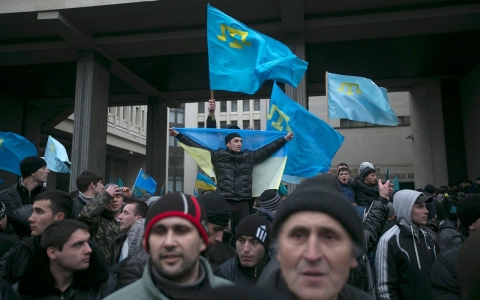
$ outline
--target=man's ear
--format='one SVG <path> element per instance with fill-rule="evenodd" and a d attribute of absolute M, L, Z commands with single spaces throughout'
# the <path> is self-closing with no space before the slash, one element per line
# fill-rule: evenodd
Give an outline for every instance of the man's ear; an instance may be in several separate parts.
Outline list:
<path fill-rule="evenodd" d="M 47 248 L 46 252 L 48 257 L 53 260 L 56 259 L 56 253 L 58 250 L 52 247 L 48 247 L 50 248 Z"/>
<path fill-rule="evenodd" d="M 55 222 L 56 221 L 63 220 L 65 219 L 65 214 L 62 212 L 57 213 L 54 217 Z"/>
<path fill-rule="evenodd" d="M 95 185 L 92 181 L 89 185 L 89 187 L 93 188 L 92 189 L 96 187 L 96 183 Z"/>

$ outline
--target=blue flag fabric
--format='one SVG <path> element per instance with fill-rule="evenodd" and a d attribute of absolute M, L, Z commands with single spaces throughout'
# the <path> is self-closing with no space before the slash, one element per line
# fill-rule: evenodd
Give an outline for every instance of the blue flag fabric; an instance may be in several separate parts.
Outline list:
<path fill-rule="evenodd" d="M 328 89 L 327 94 L 329 109 L 329 117 L 332 119 L 339 119 L 343 118 L 351 120 L 367 122 L 381 125 L 394 126 L 398 126 L 398 118 L 390 106 L 388 99 L 386 88 L 379 88 L 372 80 L 365 78 L 353 76 L 340 75 L 331 73 L 327 73 L 327 77 Z"/>
<path fill-rule="evenodd" d="M 145 173 L 141 168 L 134 184 L 134 188 L 133 189 L 136 187 L 143 189 L 152 195 L 155 193 L 157 184 L 153 178 Z"/>
<path fill-rule="evenodd" d="M 32 143 L 24 137 L 11 132 L 0 132 L 0 169 L 13 173 L 21 177 L 20 166 L 20 162 L 25 158 L 29 156 L 37 156 L 37 150 L 33 143 Z"/>
<path fill-rule="evenodd" d="M 207 35 L 210 78 L 210 89 L 254 94 L 261 86 L 265 80 L 276 80 L 297 87 L 307 68 L 308 63 L 300 59 L 285 45 L 276 40 L 254 30 L 250 28 L 211 6 L 207 4 Z"/>
<path fill-rule="evenodd" d="M 325 122 L 288 97 L 275 83 L 272 90 L 267 126 L 267 130 L 276 130 L 284 132 L 294 132 L 295 135 L 293 140 L 289 142 L 289 157 L 285 168 L 283 180 L 292 183 L 300 183 L 301 178 L 307 178 L 315 176 L 320 172 L 327 172 L 331 166 L 331 162 L 343 142 L 344 137 Z"/>
<path fill-rule="evenodd" d="M 198 188 L 205 190 L 214 191 L 216 190 L 216 183 L 211 180 L 210 178 L 205 175 L 201 173 L 197 173 L 197 179 L 196 177 L 195 187 Z"/>
<path fill-rule="evenodd" d="M 52 171 L 59 173 L 71 173 L 69 167 L 65 163 L 70 163 L 67 152 L 64 146 L 59 142 L 49 135 L 46 147 L 44 158 L 47 164 L 47 168 Z"/>

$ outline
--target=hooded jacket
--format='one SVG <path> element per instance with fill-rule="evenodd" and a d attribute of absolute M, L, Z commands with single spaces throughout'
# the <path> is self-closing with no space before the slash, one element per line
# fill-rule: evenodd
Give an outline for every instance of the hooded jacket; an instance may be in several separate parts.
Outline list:
<path fill-rule="evenodd" d="M 8 217 L 11 217 L 11 213 L 17 208 L 23 205 L 32 204 L 37 195 L 38 195 L 48 190 L 41 184 L 39 184 L 29 192 L 23 183 L 23 178 L 20 178 L 18 183 L 7 189 L 0 191 L 0 201 L 3 202 L 6 207 L 6 212 Z"/>
<path fill-rule="evenodd" d="M 457 231 L 453 222 L 447 219 L 445 219 L 440 222 L 439 226 L 438 237 L 442 248 L 446 248 L 447 247 L 461 242 L 462 240 L 460 232 Z"/>
<path fill-rule="evenodd" d="M 187 136 L 179 133 L 176 137 L 178 141 L 188 146 L 204 149 L 209 151 L 211 155 L 211 159 L 215 172 L 217 180 L 217 189 L 226 200 L 240 201 L 245 200 L 251 200 L 252 196 L 252 175 L 254 165 L 259 163 L 267 159 L 286 144 L 286 140 L 282 137 L 254 151 L 246 150 L 239 152 L 234 152 L 221 148 L 217 150 L 213 150 L 205 147 L 197 143 Z"/>
<path fill-rule="evenodd" d="M 376 254 L 377 290 L 380 299 L 431 299 L 431 272 L 432 266 L 436 258 L 436 248 L 434 243 L 424 230 L 412 223 L 412 210 L 416 200 L 422 193 L 410 190 L 404 190 L 396 193 L 393 204 L 397 217 L 397 224 L 395 225 L 382 236 L 378 245 Z"/>
<path fill-rule="evenodd" d="M 378 184 L 371 185 L 365 183 L 362 176 L 357 176 L 354 181 L 350 183 L 355 193 L 355 201 L 358 206 L 368 207 L 373 203 L 371 202 L 375 201 L 379 196 Z"/>
<path fill-rule="evenodd" d="M 228 280 L 236 284 L 251 285 L 255 285 L 263 270 L 270 260 L 270 256 L 267 251 L 264 257 L 260 263 L 257 266 L 248 268 L 241 266 L 238 255 L 235 257 L 228 260 L 215 269 L 214 272 L 215 275 Z"/>

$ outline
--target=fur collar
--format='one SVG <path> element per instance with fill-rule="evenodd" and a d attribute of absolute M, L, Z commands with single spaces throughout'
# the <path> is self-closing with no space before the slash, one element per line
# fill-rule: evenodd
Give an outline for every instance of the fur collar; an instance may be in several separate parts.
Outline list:
<path fill-rule="evenodd" d="M 24 274 L 20 280 L 18 288 L 21 295 L 31 295 L 40 296 L 49 294 L 55 291 L 55 281 L 49 269 L 49 259 L 45 251 L 41 249 L 38 249 L 27 267 Z M 102 260 L 98 251 L 95 247 L 91 245 L 92 251 L 90 258 L 89 268 L 75 273 L 71 287 L 77 289 L 88 289 L 91 287 L 97 286 L 107 281 L 109 277 L 109 274 L 107 268 Z"/>

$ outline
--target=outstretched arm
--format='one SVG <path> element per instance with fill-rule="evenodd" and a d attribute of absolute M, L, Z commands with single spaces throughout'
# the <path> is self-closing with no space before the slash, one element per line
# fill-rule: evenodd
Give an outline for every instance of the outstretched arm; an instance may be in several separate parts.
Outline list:
<path fill-rule="evenodd" d="M 169 135 L 174 137 L 177 138 L 178 141 L 188 146 L 198 148 L 204 149 L 210 151 L 210 152 L 213 151 L 213 150 L 207 147 L 201 145 L 189 137 L 180 133 L 176 130 L 172 128 L 168 128 L 169 134 Z"/>
<path fill-rule="evenodd" d="M 289 141 L 293 139 L 293 133 L 291 132 L 286 135 L 286 136 L 282 138 L 278 138 L 278 139 L 268 144 L 257 150 L 252 152 L 254 159 L 255 164 L 263 161 L 267 159 L 286 144 Z"/>
<path fill-rule="evenodd" d="M 215 118 L 215 109 L 216 105 L 215 103 L 215 99 L 210 99 L 209 102 L 208 107 L 209 115 L 206 120 L 206 128 L 217 128 L 217 126 Z"/>
<path fill-rule="evenodd" d="M 367 213 L 363 221 L 364 228 L 365 246 L 367 253 L 371 252 L 377 245 L 386 222 L 387 221 L 388 211 L 387 205 L 388 203 L 390 187 L 390 182 L 388 179 L 383 185 L 380 179 L 378 180 L 379 196 L 378 200 L 373 201 L 371 205 L 368 209 Z"/>

